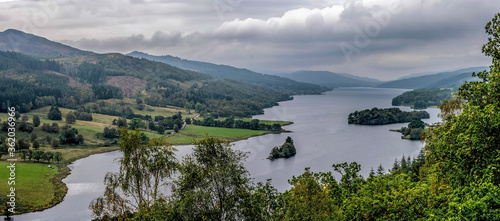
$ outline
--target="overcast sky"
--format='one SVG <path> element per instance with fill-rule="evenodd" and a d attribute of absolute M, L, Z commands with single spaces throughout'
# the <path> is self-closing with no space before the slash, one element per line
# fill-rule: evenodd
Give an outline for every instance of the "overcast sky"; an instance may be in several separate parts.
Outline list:
<path fill-rule="evenodd" d="M 500 12 L 500 2 L 496 0 L 292 0 L 84 0 L 0 0 L 0 31 L 11 28 L 35 34 L 82 49 L 101 53 L 112 52 L 126 53 L 140 51 L 155 55 L 171 55 L 183 58 L 230 65 L 270 74 L 306 70 L 322 70 L 347 73 L 384 80 L 393 79 L 413 73 L 448 70 L 474 66 L 488 66 L 491 59 L 481 54 L 481 47 L 487 40 L 483 27 L 495 14 Z"/>

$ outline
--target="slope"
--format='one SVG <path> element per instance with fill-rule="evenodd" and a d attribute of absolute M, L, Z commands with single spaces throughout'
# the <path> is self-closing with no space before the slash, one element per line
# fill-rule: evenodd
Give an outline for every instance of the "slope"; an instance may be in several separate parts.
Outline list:
<path fill-rule="evenodd" d="M 368 78 L 364 78 L 352 75 L 346 74 L 342 74 L 325 71 L 299 71 L 288 74 L 279 74 L 280 76 L 289 78 L 296 81 L 310 83 L 333 88 L 340 87 L 370 87 L 375 86 L 381 83 L 381 81 L 374 79 Z"/>
<path fill-rule="evenodd" d="M 51 59 L 65 57 L 84 56 L 93 54 L 93 52 L 85 51 L 80 50 L 63 44 L 51 41 L 45 38 L 13 29 L 8 29 L 0 33 L 0 51 L 10 51 L 19 52 L 25 54 L 30 55 L 36 58 L 43 59 Z"/>
<path fill-rule="evenodd" d="M 299 82 L 286 78 L 254 72 L 247 69 L 243 69 L 225 65 L 219 65 L 206 62 L 194 61 L 179 58 L 167 55 L 163 56 L 155 56 L 140 52 L 135 51 L 127 55 L 138 58 L 142 58 L 154 61 L 162 62 L 179 68 L 191 70 L 213 75 L 220 79 L 228 79 L 242 81 L 252 83 L 271 88 L 290 94 L 315 94 L 328 90 L 326 88 L 311 84 Z"/>
<path fill-rule="evenodd" d="M 467 80 L 472 80 L 472 72 L 478 72 L 483 71 L 488 69 L 488 67 L 474 67 L 470 68 L 462 69 L 450 72 L 445 72 L 434 74 L 408 78 L 392 81 L 378 85 L 377 87 L 386 88 L 403 88 L 408 89 L 429 88 L 436 87 L 440 88 L 455 87 L 461 84 Z"/>

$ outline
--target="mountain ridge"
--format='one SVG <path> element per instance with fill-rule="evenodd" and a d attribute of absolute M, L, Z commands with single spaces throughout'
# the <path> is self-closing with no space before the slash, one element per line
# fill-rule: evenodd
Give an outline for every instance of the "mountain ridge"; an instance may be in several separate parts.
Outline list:
<path fill-rule="evenodd" d="M 32 56 L 39 59 L 54 59 L 67 57 L 84 56 L 95 54 L 94 52 L 86 51 L 81 50 L 58 42 L 52 41 L 46 38 L 32 34 L 27 33 L 14 29 L 8 29 L 0 33 L 0 51 L 9 51 L 18 52 Z"/>
<path fill-rule="evenodd" d="M 316 84 L 323 86 L 331 87 L 335 88 L 340 87 L 372 87 L 376 86 L 382 82 L 376 79 L 356 76 L 354 75 L 342 73 L 336 73 L 328 71 L 297 71 L 292 73 L 286 74 L 277 74 L 280 76 L 289 78 L 297 81 L 309 83 Z"/>
<path fill-rule="evenodd" d="M 243 68 L 239 68 L 227 65 L 217 64 L 206 62 L 189 60 L 169 55 L 158 56 L 152 55 L 142 52 L 135 51 L 127 54 L 127 55 L 132 57 L 141 58 L 164 63 L 180 68 L 199 72 L 211 75 L 221 79 L 228 79 L 242 81 L 268 87 L 291 94 L 317 94 L 321 92 L 329 90 L 328 88 L 318 86 L 318 85 L 294 81 L 294 80 L 277 76 L 259 73 Z"/>
<path fill-rule="evenodd" d="M 453 71 L 445 72 L 441 72 L 434 74 L 420 76 L 400 79 L 383 83 L 376 87 L 383 88 L 397 88 L 410 89 L 431 88 L 435 87 L 440 88 L 455 88 L 457 87 L 466 81 L 476 80 L 477 78 L 472 77 L 472 73 L 481 71 L 488 70 L 489 67 L 472 67 L 460 69 Z"/>

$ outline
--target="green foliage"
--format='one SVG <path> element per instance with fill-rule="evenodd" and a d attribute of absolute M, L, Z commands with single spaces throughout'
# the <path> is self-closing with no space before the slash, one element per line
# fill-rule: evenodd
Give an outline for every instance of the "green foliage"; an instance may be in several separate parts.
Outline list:
<path fill-rule="evenodd" d="M 16 140 L 16 149 L 22 150 L 25 149 L 29 149 L 31 145 L 30 144 L 29 140 L 21 138 L 20 138 Z"/>
<path fill-rule="evenodd" d="M 105 178 L 104 182 L 106 186 L 104 196 L 94 199 L 88 207 L 92 210 L 94 218 L 103 219 L 116 218 L 123 219 L 131 216 L 130 210 L 133 208 L 152 208 L 151 205 L 157 205 L 162 202 L 159 189 L 177 168 L 177 164 L 174 154 L 175 149 L 166 145 L 164 140 L 153 140 L 147 143 L 143 142 L 143 134 L 137 130 L 129 131 L 126 128 L 122 127 L 120 132 L 121 136 L 120 143 L 120 151 L 124 154 L 120 161 L 120 171 L 116 173 L 108 173 Z M 127 199 L 135 199 L 133 203 Z"/>
<path fill-rule="evenodd" d="M 179 175 L 173 186 L 173 197 L 176 209 L 179 213 L 180 220 L 232 220 L 245 219 L 246 215 L 245 211 L 249 202 L 251 181 L 248 172 L 244 167 L 242 162 L 246 157 L 245 153 L 230 148 L 229 142 L 209 137 L 195 143 L 195 147 L 192 154 L 185 157 L 179 168 Z"/>
<path fill-rule="evenodd" d="M 61 120 L 62 118 L 62 114 L 58 107 L 56 106 L 52 106 L 48 114 L 48 116 L 47 114 L 49 120 Z"/>
<path fill-rule="evenodd" d="M 339 188 L 331 173 L 314 173 L 309 171 L 309 168 L 306 168 L 304 173 L 297 177 L 294 176 L 289 182 L 293 187 L 284 193 L 283 196 L 285 203 L 283 215 L 285 220 L 342 220 L 342 212 L 339 210 L 338 205 L 335 205 L 335 198 L 330 197 L 336 193 Z"/>
<path fill-rule="evenodd" d="M 117 128 L 112 128 L 104 127 L 103 132 L 103 137 L 108 138 L 118 138 L 119 136 L 119 130 L 115 129 Z"/>
<path fill-rule="evenodd" d="M 416 109 L 424 109 L 430 106 L 440 105 L 442 101 L 446 100 L 451 98 L 451 94 L 452 94 L 450 89 L 428 88 L 422 89 L 416 89 L 412 91 L 408 91 L 392 99 L 392 106 L 411 106 Z"/>
<path fill-rule="evenodd" d="M 396 123 L 402 123 L 409 122 L 413 119 L 417 118 L 418 119 L 426 119 L 430 117 L 428 112 L 424 111 L 420 111 L 404 112 L 397 108 L 385 108 L 387 109 L 372 108 L 372 110 L 368 109 L 361 111 L 356 111 L 349 114 L 348 119 L 349 124 L 374 125 L 380 125 Z"/>
<path fill-rule="evenodd" d="M 81 136 L 76 128 L 71 128 L 64 131 L 60 134 L 58 138 L 61 144 L 80 144 L 84 143 L 83 136 Z"/>
<path fill-rule="evenodd" d="M 73 124 L 75 123 L 77 118 L 76 117 L 73 112 L 70 112 L 66 114 L 65 119 L 67 124 Z"/>
<path fill-rule="evenodd" d="M 39 140 L 34 140 L 32 144 L 33 149 L 37 150 L 40 146 L 39 142 L 37 141 Z"/>
<path fill-rule="evenodd" d="M 61 152 L 55 152 L 54 155 L 54 161 L 58 161 L 56 162 L 58 163 L 63 160 L 63 157 Z"/>
<path fill-rule="evenodd" d="M 40 150 L 36 150 L 34 151 L 33 152 L 33 159 L 37 160 L 38 162 L 41 158 L 42 160 L 42 156 L 44 152 L 45 151 Z"/>
<path fill-rule="evenodd" d="M 408 128 L 412 129 L 419 128 L 423 129 L 425 127 L 425 123 L 422 120 L 418 119 L 414 119 L 408 124 Z"/>
<path fill-rule="evenodd" d="M 295 155 L 296 153 L 296 149 L 293 143 L 292 137 L 288 136 L 284 144 L 280 147 L 274 147 L 271 152 L 268 158 L 269 159 L 274 160 L 272 159 L 283 158 L 288 158 Z"/>
<path fill-rule="evenodd" d="M 128 124 L 128 128 L 131 129 L 145 128 L 145 124 L 142 119 L 138 118 L 133 118 Z"/>

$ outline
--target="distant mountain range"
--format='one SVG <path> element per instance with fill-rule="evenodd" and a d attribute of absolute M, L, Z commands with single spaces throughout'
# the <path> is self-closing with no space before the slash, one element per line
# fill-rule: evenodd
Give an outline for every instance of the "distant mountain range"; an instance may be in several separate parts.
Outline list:
<path fill-rule="evenodd" d="M 291 93 L 300 94 L 309 93 L 312 91 L 325 91 L 330 89 L 324 87 L 320 89 L 318 86 L 309 82 L 299 82 L 292 79 L 277 76 L 258 73 L 247 69 L 238 68 L 226 65 L 221 65 L 205 62 L 188 60 L 168 55 L 162 56 L 156 56 L 141 52 L 135 51 L 126 55 L 130 56 L 165 63 L 180 68 L 195 71 L 215 76 L 220 79 L 228 79 L 242 81 L 256 84 L 268 87 L 287 93 Z"/>
<path fill-rule="evenodd" d="M 329 87 L 335 88 L 340 87 L 373 87 L 382 83 L 384 83 L 376 79 L 360 77 L 348 74 L 340 73 L 336 73 L 325 71 L 299 71 L 288 74 L 277 74 L 280 76 L 289 78 L 296 81 L 304 82 Z"/>
<path fill-rule="evenodd" d="M 414 77 L 405 78 L 384 83 L 378 85 L 377 87 L 384 88 L 400 88 L 409 89 L 432 88 L 455 88 L 461 85 L 466 81 L 478 80 L 478 78 L 472 77 L 472 72 L 480 72 L 485 70 L 489 70 L 489 67 L 473 67 L 469 68 L 461 69 L 455 71 L 432 74 Z"/>
<path fill-rule="evenodd" d="M 330 71 L 300 71 L 289 73 L 271 75 L 258 73 L 251 70 L 205 62 L 188 60 L 168 55 L 162 56 L 157 56 L 135 51 L 127 55 L 136 58 L 142 58 L 167 64 L 179 68 L 198 72 L 214 76 L 219 79 L 224 79 L 241 81 L 267 87 L 288 94 L 306 94 L 317 93 L 328 90 L 329 88 L 346 87 L 365 87 L 398 88 L 412 89 L 437 87 L 440 88 L 450 88 L 457 87 L 465 82 L 478 79 L 472 77 L 472 72 L 486 71 L 489 67 L 473 67 L 449 72 L 412 74 L 408 76 L 402 77 L 397 80 L 384 82 L 376 79 L 356 76 L 351 74 L 328 72 Z M 12 29 L 0 32 L 0 51 L 14 51 L 29 55 L 39 59 L 56 59 L 87 56 L 86 60 L 94 60 L 89 55 L 96 56 L 96 53 L 85 51 L 56 42 L 51 41 L 45 38 Z"/>
<path fill-rule="evenodd" d="M 93 52 L 85 51 L 74 48 L 57 42 L 51 41 L 45 38 L 13 29 L 8 29 L 0 33 L 0 51 L 9 51 L 18 52 L 32 56 L 39 59 L 54 59 L 67 57 L 84 56 L 94 54 Z"/>

